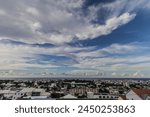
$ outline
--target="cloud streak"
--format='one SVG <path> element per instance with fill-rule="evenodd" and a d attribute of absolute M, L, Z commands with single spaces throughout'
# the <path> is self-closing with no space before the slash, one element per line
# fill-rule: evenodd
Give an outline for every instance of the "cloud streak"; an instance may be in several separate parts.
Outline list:
<path fill-rule="evenodd" d="M 126 24 L 135 18 L 136 14 L 128 12 L 127 10 L 121 13 L 121 12 L 116 15 L 114 8 L 111 6 L 114 4 L 121 4 L 121 3 L 117 1 L 113 3 L 103 4 L 98 5 L 94 6 L 90 6 L 86 9 L 90 12 L 87 14 L 84 13 L 83 7 L 85 0 L 72 0 L 68 1 L 60 0 L 62 1 L 57 1 L 43 0 L 45 1 L 37 0 L 32 1 L 26 0 L 21 0 L 23 1 L 17 0 L 15 3 L 10 0 L 7 0 L 7 2 L 0 0 L 0 7 L 1 5 L 0 14 L 2 15 L 0 18 L 0 39 L 10 39 L 19 40 L 28 43 L 48 43 L 59 44 L 71 42 L 75 38 L 79 40 L 93 39 L 99 36 L 111 34 L 110 33 L 114 30 L 123 25 Z M 99 15 L 102 11 L 107 13 L 109 8 L 110 10 L 103 24 L 97 23 L 93 21 L 100 21 L 103 19 Z M 118 7 L 122 9 L 122 5 Z M 115 15 L 112 14 L 115 13 Z"/>

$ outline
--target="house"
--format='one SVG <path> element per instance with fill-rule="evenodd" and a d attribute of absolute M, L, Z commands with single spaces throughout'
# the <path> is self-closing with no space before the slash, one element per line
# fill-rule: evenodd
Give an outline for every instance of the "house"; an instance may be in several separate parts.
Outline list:
<path fill-rule="evenodd" d="M 126 95 L 120 95 L 118 98 L 118 100 L 127 100 Z"/>
<path fill-rule="evenodd" d="M 66 95 L 60 98 L 61 99 L 76 99 L 78 98 L 70 94 L 69 94 L 67 95 Z"/>
<path fill-rule="evenodd" d="M 35 88 L 24 88 L 19 92 L 21 93 L 28 96 L 31 96 L 33 91 Z"/>
<path fill-rule="evenodd" d="M 34 96 L 40 96 L 46 91 L 43 89 L 35 89 L 33 90 L 31 95 Z"/>
<path fill-rule="evenodd" d="M 21 98 L 24 100 L 47 100 L 52 99 L 46 96 L 28 96 L 26 97 Z"/>
<path fill-rule="evenodd" d="M 32 95 L 32 91 L 36 88 L 24 88 L 21 90 L 16 92 L 12 99 L 15 100 L 19 98 L 21 98 L 25 96 L 31 96 Z"/>
<path fill-rule="evenodd" d="M 150 96 L 147 96 L 146 100 L 150 100 Z"/>
<path fill-rule="evenodd" d="M 129 100 L 143 100 L 150 99 L 149 96 L 150 98 L 150 89 L 132 89 L 126 94 L 126 98 Z"/>
<path fill-rule="evenodd" d="M 29 88 L 25 88 L 20 91 L 17 91 L 13 97 L 13 99 L 16 99 L 30 96 L 50 96 L 50 93 L 44 91 L 46 90 L 42 89 L 30 88 Z"/>
<path fill-rule="evenodd" d="M 87 92 L 87 99 L 93 99 L 106 100 L 117 100 L 118 98 L 118 96 L 106 94 L 94 95 L 94 93 L 92 92 Z"/>
<path fill-rule="evenodd" d="M 22 83 L 18 85 L 20 85 L 20 86 L 25 88 L 26 86 L 26 84 L 24 83 Z"/>
<path fill-rule="evenodd" d="M 51 83 L 50 88 L 52 88 L 56 86 L 58 84 L 54 83 Z"/>
<path fill-rule="evenodd" d="M 10 99 L 15 95 L 16 91 L 6 90 L 0 90 L 0 95 L 3 95 L 4 98 L 9 99 Z"/>
<path fill-rule="evenodd" d="M 94 94 L 98 94 L 98 89 L 96 88 L 91 88 L 83 86 L 79 87 L 69 89 L 69 93 L 74 95 L 75 94 L 86 94 L 88 92 L 93 92 Z"/>
<path fill-rule="evenodd" d="M 94 93 L 92 92 L 87 92 L 87 98 L 90 99 L 94 97 Z"/>

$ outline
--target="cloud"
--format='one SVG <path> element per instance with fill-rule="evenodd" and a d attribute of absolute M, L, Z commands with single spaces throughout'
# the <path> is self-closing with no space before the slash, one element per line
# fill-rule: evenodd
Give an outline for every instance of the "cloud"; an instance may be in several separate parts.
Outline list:
<path fill-rule="evenodd" d="M 82 51 L 80 52 L 75 54 L 75 56 L 77 56 L 79 58 L 84 58 L 82 59 L 89 58 L 102 58 L 107 56 L 110 55 L 122 54 L 131 53 L 137 50 L 139 47 L 132 44 L 123 45 L 119 44 L 113 44 L 109 46 L 104 48 L 98 49 L 94 49 L 93 47 L 93 50 L 87 51 Z"/>
<path fill-rule="evenodd" d="M 128 60 L 126 59 L 115 58 L 111 57 L 105 58 L 104 57 L 109 55 L 110 54 L 124 54 L 135 51 L 138 48 L 132 45 L 124 45 L 114 44 L 108 47 L 100 49 L 97 49 L 97 47 L 74 47 L 66 45 L 64 46 L 45 47 L 29 45 L 27 44 L 21 45 L 23 44 L 17 45 L 16 45 L 9 43 L 1 43 L 0 46 L 0 58 L 1 56 L 0 62 L 1 70 L 16 70 L 20 69 L 24 70 L 29 68 L 46 69 L 62 67 L 62 65 L 69 66 L 67 67 L 84 68 L 92 68 L 96 69 L 105 65 L 112 65 L 121 62 L 125 62 Z M 139 62 L 143 59 L 138 58 L 137 57 L 137 61 Z M 142 60 L 144 61 L 148 59 L 148 56 L 147 59 Z M 133 61 L 132 61 L 130 62 L 135 62 Z"/>
<path fill-rule="evenodd" d="M 133 71 L 138 69 L 143 70 L 149 69 L 150 58 L 149 60 L 150 55 L 147 53 L 142 54 L 140 53 L 144 51 L 145 52 L 150 50 L 146 47 L 146 44 L 145 47 L 144 47 L 136 43 L 132 44 L 123 44 L 125 45 L 117 44 L 113 44 L 107 47 L 95 50 L 95 49 L 93 50 L 76 53 L 74 59 L 76 59 L 78 62 L 72 65 L 74 67 L 85 69 L 89 68 L 94 69 L 98 69 L 105 70 L 109 71 L 118 70 L 118 71 L 127 69 L 129 71 Z"/>
<path fill-rule="evenodd" d="M 16 74 L 18 73 L 12 70 L 27 70 L 32 68 L 43 69 L 55 69 L 57 70 L 62 67 L 70 71 L 72 67 L 72 69 L 79 72 L 77 69 L 84 71 L 91 72 L 102 70 L 113 71 L 117 70 L 121 70 L 127 68 L 136 72 L 137 68 L 144 69 L 144 67 L 149 68 L 148 63 L 150 63 L 149 56 L 148 54 L 142 55 L 137 55 L 141 52 L 145 51 L 149 50 L 149 45 L 147 50 L 145 46 L 143 47 L 139 45 L 131 43 L 127 44 L 119 44 L 115 43 L 100 49 L 100 45 L 86 47 L 84 44 L 80 46 L 71 46 L 68 44 L 75 40 L 79 41 L 86 40 L 91 40 L 104 35 L 109 35 L 115 30 L 124 25 L 132 21 L 138 15 L 137 12 L 138 10 L 143 9 L 149 10 L 150 2 L 149 0 L 114 0 L 110 2 L 99 2 L 96 4 L 91 4 L 86 6 L 85 0 L 34 0 L 15 0 L 15 2 L 11 0 L 0 0 L 0 66 L 1 66 L 0 70 L 9 71 L 8 73 L 3 72 L 3 74 Z M 48 72 L 41 72 L 41 74 L 48 74 Z M 46 46 L 46 44 L 52 44 L 52 46 Z"/>
<path fill-rule="evenodd" d="M 9 43 L 8 44 L 4 43 L 0 43 L 0 62 L 1 70 L 8 69 L 18 69 L 35 68 L 41 68 L 41 69 L 61 67 L 62 64 L 67 64 L 71 64 L 70 61 L 66 61 L 66 63 L 63 61 L 65 63 L 59 64 L 57 64 L 63 62 L 61 61 L 57 61 L 57 58 L 55 62 L 49 60 L 53 58 L 47 58 L 43 60 L 42 55 L 47 57 L 51 55 L 54 56 L 61 58 L 64 56 L 70 58 L 71 61 L 72 58 L 72 53 L 81 52 L 79 51 L 89 50 L 89 51 L 93 49 L 93 47 L 83 48 L 85 47 L 76 47 L 66 46 L 62 46 L 48 47 L 50 48 L 45 47 L 35 46 L 26 44 L 24 45 L 16 45 Z M 44 64 L 45 63 L 47 64 Z"/>
<path fill-rule="evenodd" d="M 40 69 L 43 71 L 47 69 L 51 70 L 50 71 L 45 73 L 49 74 L 52 69 L 57 69 L 57 70 L 53 72 L 58 72 L 58 69 L 65 65 L 65 68 L 67 68 L 69 73 L 73 73 L 75 74 L 80 70 L 90 74 L 96 74 L 97 71 L 130 71 L 134 72 L 138 70 L 145 71 L 143 70 L 149 69 L 150 58 L 149 54 L 145 55 L 136 55 L 136 57 L 135 58 L 134 52 L 136 51 L 148 49 L 147 47 L 142 47 L 137 44 L 126 44 L 122 45 L 118 44 L 113 44 L 109 46 L 104 48 L 90 47 L 74 47 L 66 45 L 64 46 L 45 47 L 29 45 L 28 44 L 22 45 L 5 44 L 1 43 L 0 46 L 0 67 L 1 65 L 0 71 L 4 71 L 2 73 L 3 75 L 5 71 L 7 72 L 11 70 L 15 71 L 18 70 L 25 70 L 25 71 L 30 69 L 31 71 L 38 70 L 39 74 Z M 14 75 L 20 75 L 16 73 L 18 72 L 13 72 Z M 22 71 L 21 74 L 27 74 Z M 62 59 L 65 58 L 65 61 Z M 36 74 L 32 74 L 30 75 L 34 75 Z M 7 75 L 6 73 L 5 76 Z"/>
<path fill-rule="evenodd" d="M 138 71 L 133 72 L 135 73 L 122 73 L 116 72 L 118 73 L 114 72 L 110 75 L 113 77 L 117 77 L 122 78 L 123 77 L 136 78 L 143 78 L 145 75 Z"/>
<path fill-rule="evenodd" d="M 48 0 L 35 0 L 33 1 L 25 0 L 13 2 L 11 0 L 7 0 L 7 2 L 0 0 L 0 14 L 3 15 L 0 19 L 0 39 L 11 39 L 28 43 L 45 43 L 62 44 L 70 42 L 75 38 L 79 40 L 93 39 L 99 36 L 110 34 L 114 30 L 123 25 L 126 24 L 135 18 L 136 14 L 125 11 L 122 13 L 114 15 L 114 10 L 116 7 L 112 8 L 112 4 L 117 4 L 118 1 L 111 3 L 90 6 L 86 9 L 89 13 L 84 14 L 85 10 L 83 8 L 85 1 L 83 0 L 63 0 L 59 1 L 59 0 L 54 1 Z M 108 14 L 106 18 L 103 14 L 103 16 L 98 15 L 103 11 L 108 11 L 106 10 L 111 9 Z M 97 22 L 102 20 L 101 17 L 105 18 L 103 25 Z M 122 9 L 122 5 L 118 7 Z M 94 20 L 96 23 L 93 23 Z"/>
<path fill-rule="evenodd" d="M 133 19 L 134 19 L 136 15 L 134 14 L 125 13 L 120 16 L 118 17 L 113 17 L 107 20 L 105 25 L 88 25 L 82 30 L 84 31 L 82 31 L 75 36 L 82 40 L 84 39 L 88 39 L 88 38 L 92 39 L 97 37 L 99 36 L 106 35 L 110 34 L 113 30 L 117 29 L 118 27 L 123 25 L 129 22 Z"/>
<path fill-rule="evenodd" d="M 139 72 L 135 72 L 135 74 L 134 72 L 132 76 L 137 78 L 138 77 L 144 77 L 144 74 L 143 74 Z"/>

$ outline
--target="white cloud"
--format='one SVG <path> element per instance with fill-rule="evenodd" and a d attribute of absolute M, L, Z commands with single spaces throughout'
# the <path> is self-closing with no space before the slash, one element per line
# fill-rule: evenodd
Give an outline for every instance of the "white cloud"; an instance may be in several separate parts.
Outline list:
<path fill-rule="evenodd" d="M 0 9 L 0 16 L 2 16 L 6 14 L 4 10 Z"/>
<path fill-rule="evenodd" d="M 137 54 L 139 55 L 135 55 L 135 51 L 145 51 L 145 48 L 147 47 L 142 47 L 138 45 L 130 44 L 125 45 L 113 44 L 108 47 L 96 50 L 93 50 L 76 53 L 74 59 L 77 59 L 75 60 L 79 62 L 75 64 L 73 64 L 73 68 L 74 67 L 85 69 L 90 68 L 96 69 L 100 69 L 104 70 L 106 68 L 107 72 L 109 70 L 119 70 L 117 71 L 124 70 L 129 70 L 133 71 L 138 69 L 143 70 L 149 69 L 150 68 L 149 66 L 150 60 L 150 56 L 148 53 L 143 55 Z"/>
<path fill-rule="evenodd" d="M 144 77 L 144 74 L 143 74 L 139 72 L 134 72 L 136 73 L 133 73 L 132 77 L 136 77 L 136 78 L 140 77 Z"/>
<path fill-rule="evenodd" d="M 129 52 L 127 51 L 134 51 L 137 47 L 132 46 L 134 45 L 120 45 L 116 44 L 112 45 L 109 47 L 101 49 L 96 50 L 95 51 L 96 47 L 73 47 L 65 45 L 66 46 L 59 46 L 48 48 L 41 47 L 37 46 L 21 45 L 1 44 L 0 45 L 0 58 L 1 56 L 0 62 L 1 70 L 6 69 L 22 69 L 34 67 L 37 68 L 50 68 L 59 67 L 62 65 L 56 64 L 59 62 L 49 62 L 43 65 L 38 63 L 29 63 L 31 60 L 36 61 L 38 53 L 39 54 L 57 56 L 63 56 L 68 57 L 74 61 L 76 62 L 74 63 L 70 63 L 68 60 L 68 65 L 69 63 L 70 67 L 87 68 L 95 68 L 93 69 L 107 65 L 115 64 L 121 62 L 125 62 L 129 60 L 122 58 L 115 58 L 111 57 L 103 58 L 103 56 L 105 56 L 108 54 L 112 54 L 116 53 L 125 54 Z M 142 58 L 137 58 L 137 60 L 139 63 L 141 59 L 142 61 Z M 143 60 L 143 61 L 146 60 L 149 58 L 147 57 L 148 58 Z M 133 62 L 135 61 L 130 61 L 128 62 Z M 42 60 L 37 60 L 40 61 Z"/>
<path fill-rule="evenodd" d="M 42 1 L 38 0 L 33 1 L 25 0 L 21 0 L 23 1 L 18 0 L 15 2 L 10 1 L 12 0 L 8 0 L 8 2 L 4 2 L 3 0 L 0 0 L 1 14 L 4 14 L 5 11 L 7 13 L 1 17 L 0 18 L 0 38 L 3 39 L 10 38 L 8 39 L 18 40 L 29 43 L 45 43 L 62 44 L 67 42 L 71 42 L 74 38 L 78 38 L 80 40 L 84 40 L 90 38 L 92 39 L 99 36 L 104 35 L 110 34 L 112 31 L 125 24 L 133 20 L 136 14 L 134 14 L 124 11 L 126 12 L 117 15 L 113 15 L 114 11 L 114 7 L 113 9 L 111 3 L 108 3 L 107 7 L 105 8 L 105 4 L 103 4 L 95 6 L 91 6 L 87 9 L 90 12 L 85 15 L 82 7 L 84 3 L 84 0 L 55 0 L 57 1 L 45 0 Z M 112 9 L 106 18 L 104 22 L 104 24 L 92 23 L 93 20 L 98 21 L 96 20 L 101 20 L 101 18 L 98 14 L 102 11 L 100 9 L 108 9 L 109 7 Z M 112 4 L 116 4 L 116 1 L 115 3 Z"/>
<path fill-rule="evenodd" d="M 139 55 L 133 58 L 132 53 L 134 53 L 134 51 L 138 50 L 139 46 L 130 44 L 126 45 L 113 44 L 108 47 L 100 49 L 94 50 L 97 48 L 95 47 L 87 47 L 89 48 L 81 47 L 73 47 L 65 45 L 66 46 L 59 46 L 48 48 L 41 47 L 37 46 L 21 45 L 1 44 L 0 45 L 0 66 L 1 66 L 0 70 L 25 70 L 29 68 L 43 69 L 51 69 L 61 67 L 61 65 L 57 63 L 59 61 L 53 62 L 42 61 L 47 63 L 46 64 L 42 64 L 38 63 L 38 62 L 43 60 L 40 60 L 40 58 L 36 64 L 36 62 L 30 63 L 31 60 L 36 61 L 36 59 L 41 57 L 37 57 L 38 54 L 50 55 L 55 56 L 63 56 L 68 57 L 74 61 L 76 62 L 70 63 L 68 60 L 68 63 L 63 63 L 69 65 L 69 67 L 74 67 L 79 69 L 79 70 L 91 73 L 91 74 L 96 72 L 93 71 L 102 71 L 100 70 L 106 71 L 104 70 L 111 71 L 125 71 L 135 71 L 139 70 L 144 71 L 142 70 L 150 69 L 149 65 L 150 61 L 150 56 L 148 55 L 142 55 L 144 56 Z M 129 56 L 108 56 L 109 54 L 113 55 L 120 54 L 124 55 L 128 54 L 131 53 L 131 55 Z"/>
<path fill-rule="evenodd" d="M 110 77 L 117 77 L 122 78 L 123 77 L 136 78 L 143 78 L 145 75 L 138 71 L 133 72 L 135 73 L 130 72 L 132 73 L 126 72 L 128 73 L 122 73 L 116 72 L 118 73 L 114 72 L 110 75 L 112 76 Z"/>
<path fill-rule="evenodd" d="M 138 56 L 133 59 L 133 56 L 126 56 L 127 55 L 133 53 L 139 49 L 139 46 L 132 44 L 125 45 L 113 44 L 108 47 L 100 49 L 97 49 L 97 47 L 72 47 L 67 45 L 66 43 L 71 41 L 75 38 L 79 40 L 83 40 L 92 39 L 103 35 L 107 35 L 111 33 L 119 27 L 124 25 L 128 23 L 133 20 L 137 16 L 136 11 L 142 8 L 150 8 L 150 0 L 116 0 L 112 2 L 108 3 L 101 3 L 97 5 L 88 6 L 85 10 L 83 7 L 85 0 L 34 0 L 15 0 L 15 2 L 11 0 L 0 0 L 0 39 L 8 39 L 18 41 L 25 42 L 27 45 L 0 44 L 0 70 L 13 70 L 29 68 L 31 67 L 44 69 L 47 68 L 55 68 L 59 67 L 59 64 L 54 64 L 59 61 L 52 63 L 50 62 L 45 65 L 40 64 L 36 63 L 28 63 L 30 57 L 30 60 L 36 60 L 38 54 L 50 55 L 63 56 L 67 57 L 75 61 L 75 63 L 69 63 L 70 67 L 75 67 L 80 69 L 89 68 L 96 70 L 102 68 L 102 69 L 112 70 L 128 68 L 137 71 L 137 68 L 144 69 L 144 67 L 149 68 L 150 59 L 149 55 Z M 58 46 L 47 48 L 28 45 L 30 43 L 34 44 L 41 43 L 51 43 Z M 125 55 L 125 56 L 110 56 L 108 55 L 118 55 L 116 54 Z M 105 16 L 104 12 L 107 14 Z"/>
<path fill-rule="evenodd" d="M 102 57 L 100 58 L 107 56 L 109 54 L 123 54 L 130 53 L 135 51 L 140 47 L 131 44 L 123 45 L 117 44 L 113 44 L 109 46 L 104 48 L 95 50 L 93 47 L 93 50 L 89 51 L 79 52 L 81 53 L 77 53 L 74 55 L 78 57 L 76 58 L 82 58 L 84 59 L 88 57 L 91 58 Z"/>
<path fill-rule="evenodd" d="M 125 24 L 129 22 L 133 19 L 134 19 L 136 15 L 134 14 L 125 13 L 120 16 L 118 17 L 113 17 L 107 20 L 105 25 L 94 25 L 90 24 L 86 26 L 85 26 L 83 30 L 76 34 L 77 37 L 82 40 L 85 39 L 89 38 L 93 39 L 91 38 L 96 38 L 96 37 L 109 34 L 114 30 L 118 28 L 120 26 Z"/>
<path fill-rule="evenodd" d="M 42 64 L 34 63 L 29 63 L 29 61 L 34 60 L 38 60 L 39 63 L 38 57 L 39 59 L 41 58 L 37 56 L 40 54 L 46 55 L 61 56 L 72 57 L 72 53 L 74 53 L 80 51 L 89 50 L 89 51 L 94 48 L 92 47 L 85 48 L 79 47 L 63 46 L 47 48 L 37 46 L 21 45 L 4 44 L 0 44 L 0 62 L 1 70 L 6 69 L 23 69 L 28 67 L 28 68 L 32 67 L 39 68 L 46 68 L 61 67 L 56 63 L 52 63 L 50 62 L 43 65 Z"/>
<path fill-rule="evenodd" d="M 37 9 L 33 7 L 30 7 L 26 9 L 26 12 L 34 16 L 38 16 L 39 14 L 39 13 Z"/>

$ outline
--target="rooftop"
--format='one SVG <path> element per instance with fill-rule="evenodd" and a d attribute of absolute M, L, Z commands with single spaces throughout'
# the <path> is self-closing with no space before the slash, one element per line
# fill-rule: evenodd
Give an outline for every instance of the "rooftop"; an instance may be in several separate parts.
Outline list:
<path fill-rule="evenodd" d="M 137 95 L 143 99 L 145 99 L 145 97 L 150 96 L 150 89 L 132 89 L 133 92 L 137 94 Z"/>

